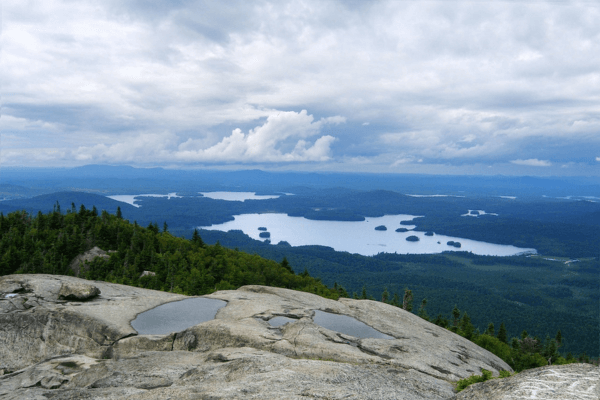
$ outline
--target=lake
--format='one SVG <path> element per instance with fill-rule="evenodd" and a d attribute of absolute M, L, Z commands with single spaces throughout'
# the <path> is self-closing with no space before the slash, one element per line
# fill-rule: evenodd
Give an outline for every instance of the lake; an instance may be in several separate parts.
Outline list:
<path fill-rule="evenodd" d="M 388 215 L 381 217 L 370 217 L 363 221 L 321 221 L 311 220 L 301 217 L 292 217 L 282 213 L 255 213 L 234 216 L 234 220 L 222 224 L 200 227 L 201 229 L 226 231 L 233 230 L 240 230 L 255 240 L 261 240 L 259 227 L 266 227 L 273 245 L 283 240 L 293 246 L 312 245 L 321 245 L 331 247 L 337 251 L 343 251 L 370 256 L 381 252 L 407 254 L 432 254 L 447 251 L 465 251 L 480 255 L 507 256 L 525 253 L 536 253 L 535 249 L 521 248 L 441 235 L 426 236 L 424 232 L 413 231 L 415 225 L 400 225 L 400 221 L 410 221 L 418 216 L 408 215 Z M 448 241 L 461 242 L 461 249 L 447 245 Z M 410 242 L 405 239 L 410 236 L 417 236 L 420 241 Z M 395 232 L 396 228 L 409 228 L 408 232 Z M 388 229 L 382 232 L 374 228 L 383 225 Z"/>
<path fill-rule="evenodd" d="M 278 198 L 281 196 L 277 195 L 258 195 L 254 192 L 228 192 L 223 191 L 219 192 L 198 192 L 205 197 L 218 200 L 233 201 L 258 200 L 262 200 Z"/>
<path fill-rule="evenodd" d="M 174 193 L 164 194 L 165 195 L 159 194 L 150 194 L 128 195 L 120 195 L 106 196 L 111 199 L 132 205 L 138 208 L 141 206 L 135 203 L 137 197 L 166 197 L 167 199 L 174 198 L 179 198 L 182 196 L 177 196 L 176 192 L 172 192 Z"/>
<path fill-rule="evenodd" d="M 197 192 L 204 197 L 217 200 L 232 201 L 238 201 L 242 202 L 246 200 L 264 200 L 277 198 L 281 195 L 258 195 L 254 192 L 228 192 L 223 191 L 219 192 Z M 142 205 L 135 203 L 137 202 L 136 197 L 166 197 L 167 199 L 176 198 L 180 198 L 183 196 L 178 196 L 175 191 L 174 193 L 162 194 L 149 194 L 127 195 L 117 195 L 107 196 L 108 198 L 132 205 L 138 208 Z M 283 193 L 283 195 L 291 195 L 291 193 Z"/>

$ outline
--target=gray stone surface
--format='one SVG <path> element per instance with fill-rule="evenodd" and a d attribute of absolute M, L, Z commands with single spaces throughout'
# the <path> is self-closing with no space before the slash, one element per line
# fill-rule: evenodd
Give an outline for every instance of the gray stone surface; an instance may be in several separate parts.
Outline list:
<path fill-rule="evenodd" d="M 81 272 L 84 272 L 88 270 L 88 264 L 96 258 L 98 257 L 108 259 L 110 255 L 105 251 L 96 246 L 81 255 L 79 255 L 71 262 L 70 267 L 74 274 L 78 277 L 80 276 Z"/>
<path fill-rule="evenodd" d="M 69 277 L 41 275 L 13 275 L 0 278 L 0 368 L 10 372 L 0 377 L 0 397 L 24 399 L 85 399 L 296 399 L 317 398 L 340 399 L 447 399 L 453 396 L 453 382 L 486 369 L 497 375 L 500 369 L 511 370 L 502 360 L 461 337 L 401 309 L 375 301 L 344 299 L 333 301 L 312 294 L 284 289 L 258 286 L 247 286 L 234 291 L 220 291 L 206 297 L 225 300 L 228 305 L 218 311 L 215 319 L 168 335 L 138 335 L 129 323 L 137 314 L 161 304 L 185 298 L 178 295 Z M 323 328 L 313 322 L 314 310 L 350 316 L 394 338 L 392 339 L 360 339 Z M 85 301 L 64 301 L 60 294 L 64 287 L 91 287 L 99 289 L 100 294 Z M 294 322 L 273 328 L 267 321 L 277 316 L 292 318 Z M 7 299 L 4 293 L 16 293 Z"/>
<path fill-rule="evenodd" d="M 527 370 L 507 378 L 492 380 L 472 385 L 468 387 L 452 398 L 455 400 L 523 400 L 527 399 L 562 400 L 600 400 L 600 368 L 589 364 L 570 364 L 565 365 L 549 366 Z"/>
<path fill-rule="evenodd" d="M 137 333 L 130 325 L 130 321 L 139 313 L 170 301 L 180 300 L 185 296 L 101 282 L 94 282 L 72 277 L 47 275 L 11 275 L 0 277 L 0 369 L 15 371 L 51 357 L 69 354 L 81 354 L 97 358 L 107 357 L 112 351 L 112 345 L 119 340 Z M 62 300 L 60 294 L 64 287 L 79 287 L 93 286 L 99 290 L 100 294 L 85 302 Z M 5 298 L 8 293 L 15 293 L 15 297 Z"/>
<path fill-rule="evenodd" d="M 66 282 L 62 284 L 62 285 L 58 293 L 59 299 L 81 301 L 86 301 L 92 299 L 100 294 L 100 290 L 95 286 L 84 283 Z"/>

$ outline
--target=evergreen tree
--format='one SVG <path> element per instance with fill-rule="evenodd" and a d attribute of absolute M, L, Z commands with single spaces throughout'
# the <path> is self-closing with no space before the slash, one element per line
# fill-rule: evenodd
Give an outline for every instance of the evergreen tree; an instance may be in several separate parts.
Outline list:
<path fill-rule="evenodd" d="M 464 337 L 470 340 L 473 339 L 475 332 L 475 328 L 471 322 L 471 319 L 466 310 L 460 322 L 460 330 L 461 330 Z"/>
<path fill-rule="evenodd" d="M 386 303 L 388 302 L 389 294 L 387 288 L 386 286 L 382 294 L 381 302 Z"/>
<path fill-rule="evenodd" d="M 458 325 L 460 317 L 460 311 L 457 307 L 457 305 L 456 304 L 454 308 L 452 311 L 453 322 L 453 326 L 458 327 Z"/>
<path fill-rule="evenodd" d="M 490 323 L 487 328 L 485 332 L 484 333 L 490 336 L 495 336 L 495 331 L 494 324 L 492 323 Z"/>
<path fill-rule="evenodd" d="M 412 291 L 405 287 L 405 291 L 403 299 L 403 304 L 402 308 L 407 311 L 411 312 L 413 308 L 413 296 Z"/>
<path fill-rule="evenodd" d="M 288 261 L 285 255 L 281 262 L 281 266 L 287 270 L 292 273 L 294 273 L 294 272 Z M 337 289 L 337 283 L 335 283 L 334 288 Z M 197 232 L 197 230 L 194 231 Z"/>
<path fill-rule="evenodd" d="M 367 299 L 368 297 L 366 289 L 366 287 L 367 286 L 363 285 L 360 299 Z"/>
<path fill-rule="evenodd" d="M 427 299 L 425 298 L 423 299 L 418 311 L 418 316 L 425 320 L 429 321 L 429 317 L 426 310 Z"/>
<path fill-rule="evenodd" d="M 520 341 L 516 338 L 513 337 L 511 341 L 511 347 L 516 350 L 520 350 Z"/>
<path fill-rule="evenodd" d="M 499 329 L 497 337 L 500 341 L 504 343 L 508 343 L 508 336 L 504 322 L 502 322 Z"/>
<path fill-rule="evenodd" d="M 561 347 L 562 345 L 562 337 L 561 330 L 558 330 L 557 335 L 556 333 L 555 340 L 556 342 L 558 347 Z"/>
<path fill-rule="evenodd" d="M 119 219 L 123 219 L 122 211 L 121 210 L 120 206 L 118 206 L 117 209 L 116 213 L 116 217 Z"/>
<path fill-rule="evenodd" d="M 552 338 L 548 335 L 547 334 L 544 343 L 544 348 L 542 352 L 542 354 L 548 361 L 548 365 L 551 365 L 553 361 L 556 361 L 560 355 L 557 353 L 558 348 L 556 340 Z"/>
<path fill-rule="evenodd" d="M 398 293 L 395 292 L 390 304 L 396 306 L 396 307 L 400 307 L 400 301 Z"/>
<path fill-rule="evenodd" d="M 443 317 L 442 314 L 438 314 L 436 318 L 433 322 L 435 324 L 444 328 L 448 328 L 449 324 L 449 320 L 448 322 L 447 318 Z"/>

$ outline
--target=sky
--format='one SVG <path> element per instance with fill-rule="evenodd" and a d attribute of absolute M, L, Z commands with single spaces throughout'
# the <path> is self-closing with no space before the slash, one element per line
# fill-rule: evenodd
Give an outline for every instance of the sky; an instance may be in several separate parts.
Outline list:
<path fill-rule="evenodd" d="M 138 167 L 205 168 L 447 174 L 600 176 L 600 2 L 571 0 L 415 0 L 377 1 L 329 0 L 224 1 L 166 0 L 6 0 L 2 1 L 0 166 L 69 167 L 90 164 L 130 165 Z"/>

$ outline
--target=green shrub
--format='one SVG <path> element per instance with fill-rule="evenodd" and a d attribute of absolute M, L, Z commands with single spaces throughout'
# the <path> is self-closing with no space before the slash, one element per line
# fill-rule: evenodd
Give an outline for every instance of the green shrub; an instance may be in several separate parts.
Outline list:
<path fill-rule="evenodd" d="M 482 369 L 482 375 L 474 375 L 464 379 L 458 381 L 456 385 L 456 390 L 458 393 L 470 385 L 475 383 L 484 382 L 493 378 L 492 376 L 492 372 L 484 369 Z"/>
<path fill-rule="evenodd" d="M 482 375 L 474 375 L 464 379 L 460 380 L 456 383 L 456 390 L 458 393 L 470 385 L 475 383 L 484 382 L 488 380 L 501 378 L 506 378 L 512 375 L 509 371 L 503 370 L 499 371 L 499 377 L 495 378 L 492 376 L 492 372 L 484 369 L 482 369 Z"/>

